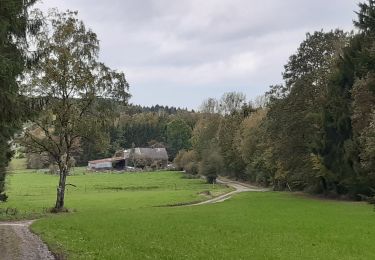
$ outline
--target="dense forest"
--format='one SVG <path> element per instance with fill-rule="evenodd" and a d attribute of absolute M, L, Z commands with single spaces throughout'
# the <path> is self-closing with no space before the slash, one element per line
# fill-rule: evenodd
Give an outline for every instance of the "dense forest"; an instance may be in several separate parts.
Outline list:
<path fill-rule="evenodd" d="M 170 157 L 171 162 L 179 150 L 191 148 L 190 141 L 192 131 L 198 119 L 198 114 L 193 111 L 179 108 L 164 106 L 143 107 L 138 105 L 119 106 L 116 113 L 117 115 L 112 125 L 110 125 L 105 145 L 106 149 L 101 146 L 96 149 L 90 141 L 86 142 L 82 141 L 82 151 L 76 157 L 78 165 L 87 165 L 87 160 L 97 159 L 105 157 L 110 157 L 114 155 L 116 151 L 135 147 L 167 147 Z"/>
<path fill-rule="evenodd" d="M 357 198 L 374 195 L 375 181 L 375 48 L 375 1 L 359 4 L 358 20 L 354 22 L 357 32 L 346 33 L 340 30 L 308 33 L 295 54 L 291 55 L 283 73 L 284 84 L 272 86 L 258 106 L 243 106 L 244 96 L 237 93 L 225 94 L 221 100 L 210 99 L 204 103 L 200 117 L 192 132 L 192 151 L 180 153 L 176 160 L 179 166 L 193 172 L 197 170 L 214 177 L 218 174 L 224 174 L 267 186 L 272 186 L 278 190 L 300 190 L 334 196 L 340 195 Z M 198 163 L 193 168 L 191 162 Z"/>

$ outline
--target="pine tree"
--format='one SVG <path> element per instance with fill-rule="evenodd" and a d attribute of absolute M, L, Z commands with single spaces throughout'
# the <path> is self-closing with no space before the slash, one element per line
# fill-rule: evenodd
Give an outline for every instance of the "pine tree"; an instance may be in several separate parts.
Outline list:
<path fill-rule="evenodd" d="M 375 1 L 370 0 L 365 3 L 359 4 L 358 20 L 354 23 L 361 32 L 352 38 L 348 47 L 344 48 L 342 53 L 336 63 L 336 68 L 330 79 L 327 95 L 327 101 L 324 107 L 323 117 L 324 123 L 324 137 L 320 147 L 320 154 L 323 158 L 324 166 L 335 175 L 335 179 L 332 183 L 334 190 L 338 193 L 349 193 L 353 195 L 360 194 L 369 194 L 375 183 L 366 171 L 361 164 L 361 151 L 366 144 L 361 144 L 362 140 L 368 140 L 364 134 L 365 129 L 369 126 L 371 113 L 374 108 L 367 106 L 372 106 L 374 98 L 373 83 L 372 76 L 375 71 L 374 39 L 375 27 Z"/>
<path fill-rule="evenodd" d="M 27 10 L 36 0 L 2 0 L 0 6 L 0 94 L 0 159 L 0 200 L 6 199 L 6 194 L 1 195 L 4 190 L 4 186 L 6 167 L 12 155 L 9 144 L 9 141 L 15 132 L 20 126 L 21 122 L 21 118 L 24 112 L 19 104 L 20 98 L 18 91 L 17 77 L 22 74 L 26 61 L 26 57 L 24 54 L 24 49 L 26 45 L 26 34 L 28 30 L 32 33 L 36 28 L 29 23 L 27 14 Z"/>

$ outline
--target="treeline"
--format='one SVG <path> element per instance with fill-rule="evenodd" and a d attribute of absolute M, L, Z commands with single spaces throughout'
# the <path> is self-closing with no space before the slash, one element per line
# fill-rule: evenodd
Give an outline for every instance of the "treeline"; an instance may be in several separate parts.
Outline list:
<path fill-rule="evenodd" d="M 170 159 L 172 162 L 178 151 L 191 148 L 191 144 L 190 140 L 192 131 L 198 119 L 198 114 L 193 111 L 174 107 L 162 106 L 157 105 L 150 107 L 146 107 L 135 105 L 121 106 L 119 105 L 117 109 L 117 116 L 114 122 L 109 127 L 109 136 L 104 140 L 99 140 L 104 143 L 99 147 L 90 141 L 82 140 L 81 148 L 81 152 L 75 156 L 77 161 L 78 165 L 87 165 L 87 161 L 90 160 L 113 156 L 116 151 L 126 148 L 139 147 L 162 147 L 167 148 Z M 106 149 L 102 148 L 106 145 Z"/>
<path fill-rule="evenodd" d="M 185 112 L 194 112 L 194 110 L 188 110 L 187 108 L 183 108 L 171 106 L 156 105 L 149 107 L 151 106 L 144 106 L 131 104 L 123 108 L 122 112 L 131 115 L 143 113 L 154 113 L 171 115 Z"/>
<path fill-rule="evenodd" d="M 244 96 L 237 93 L 225 94 L 221 100 L 210 99 L 203 104 L 201 113 L 193 130 L 191 139 L 192 149 L 188 152 L 181 152 L 175 160 L 178 166 L 194 174 L 200 172 L 214 179 L 217 174 L 225 174 L 237 178 L 247 180 L 280 190 L 301 190 L 329 195 L 343 195 L 355 198 L 374 195 L 375 182 L 375 6 L 374 0 L 359 4 L 358 20 L 354 22 L 358 33 L 346 33 L 340 30 L 326 32 L 320 31 L 307 35 L 295 54 L 290 57 L 283 74 L 284 84 L 272 86 L 265 96 L 263 105 L 251 106 L 244 104 Z"/>

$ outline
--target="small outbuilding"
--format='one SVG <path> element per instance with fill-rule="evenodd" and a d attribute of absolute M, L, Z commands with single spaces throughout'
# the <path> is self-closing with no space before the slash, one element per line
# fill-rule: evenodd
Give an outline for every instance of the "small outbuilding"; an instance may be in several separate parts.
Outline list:
<path fill-rule="evenodd" d="M 104 158 L 106 159 L 95 160 L 89 161 L 88 164 L 88 168 L 91 169 L 111 169 L 112 167 L 112 158 Z"/>
<path fill-rule="evenodd" d="M 113 167 L 113 163 L 117 161 L 123 159 L 121 158 L 104 158 L 106 159 L 93 160 L 88 162 L 88 168 L 92 170 L 103 170 L 112 169 Z"/>

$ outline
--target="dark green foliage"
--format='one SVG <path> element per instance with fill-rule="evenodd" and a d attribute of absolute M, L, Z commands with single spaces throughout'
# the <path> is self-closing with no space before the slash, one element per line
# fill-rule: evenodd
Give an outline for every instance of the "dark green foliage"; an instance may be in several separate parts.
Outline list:
<path fill-rule="evenodd" d="M 89 160 L 99 159 L 106 157 L 112 157 L 117 150 L 128 149 L 134 146 L 137 147 L 153 147 L 166 148 L 170 156 L 170 160 L 173 160 L 177 152 L 182 148 L 186 149 L 190 147 L 190 142 L 191 132 L 195 125 L 198 119 L 198 114 L 193 111 L 172 107 L 166 107 L 157 105 L 152 107 L 144 107 L 132 105 L 126 106 L 119 104 L 116 106 L 117 114 L 112 123 L 108 124 L 109 130 L 109 142 L 106 149 L 99 149 L 89 140 L 82 140 L 81 146 L 82 150 L 76 157 L 78 165 L 85 166 Z M 170 123 L 170 130 L 173 129 L 173 125 L 179 122 L 184 126 L 182 130 L 175 127 L 175 131 L 170 131 L 168 136 L 168 126 Z M 178 135 L 180 131 L 184 133 L 182 138 Z"/>
<path fill-rule="evenodd" d="M 18 92 L 18 85 L 16 80 L 22 73 L 27 61 L 24 52 L 26 45 L 26 34 L 28 30 L 32 32 L 38 28 L 32 25 L 27 19 L 27 9 L 36 1 L 32 0 L 27 1 L 19 0 L 2 0 L 0 4 L 0 94 L 0 175 L 0 201 L 6 198 L 6 195 L 1 195 L 4 190 L 4 186 L 6 167 L 12 155 L 10 150 L 9 141 L 13 136 L 17 129 L 19 129 L 22 121 L 22 117 L 25 112 L 20 104 L 21 98 Z"/>
<path fill-rule="evenodd" d="M 320 138 L 318 134 L 322 126 L 321 119 L 321 108 L 324 104 L 326 99 L 325 95 L 330 71 L 335 59 L 339 54 L 341 47 L 345 45 L 346 39 L 346 35 L 341 31 L 337 30 L 328 33 L 320 32 L 316 32 L 313 34 L 307 34 L 306 40 L 302 42 L 296 54 L 291 56 L 283 74 L 285 81 L 285 86 L 274 86 L 269 94 L 271 97 L 267 118 L 266 131 L 272 143 L 272 151 L 275 156 L 277 163 L 277 171 L 274 178 L 275 184 L 279 189 L 289 188 L 294 189 L 303 189 L 314 186 L 319 185 L 321 176 L 317 178 L 315 172 L 311 158 L 316 140 Z"/>
<path fill-rule="evenodd" d="M 276 163 L 277 161 L 273 158 L 272 147 L 270 143 L 270 139 L 266 130 L 266 123 L 265 118 L 267 114 L 267 109 L 259 109 L 254 112 L 248 117 L 244 119 L 237 133 L 234 145 L 236 146 L 238 153 L 242 158 L 246 166 L 244 178 L 246 180 L 266 186 L 273 185 L 275 175 Z"/>
<path fill-rule="evenodd" d="M 192 130 L 188 124 L 183 120 L 178 118 L 173 120 L 167 124 L 167 140 L 169 151 L 169 158 L 174 159 L 178 152 L 179 151 L 184 149 L 188 149 L 192 146 L 190 142 Z"/>
<path fill-rule="evenodd" d="M 223 158 L 224 167 L 223 171 L 226 175 L 242 179 L 246 178 L 244 174 L 246 166 L 239 153 L 236 146 L 235 141 L 236 134 L 241 124 L 243 117 L 241 113 L 233 113 L 233 114 L 225 116 L 221 119 L 217 134 L 218 140 L 218 144 L 220 148 L 221 154 Z"/>
<path fill-rule="evenodd" d="M 360 10 L 361 11 L 357 12 L 358 17 L 358 21 L 355 21 L 354 23 L 358 29 L 359 28 L 362 32 L 367 33 L 372 33 L 372 35 L 375 31 L 375 1 L 373 0 L 368 0 L 367 2 L 363 3 L 359 3 Z"/>
<path fill-rule="evenodd" d="M 344 32 L 340 30 L 325 32 L 308 33 L 295 54 L 290 57 L 283 74 L 285 84 L 272 86 L 267 95 L 267 109 L 258 108 L 258 111 L 243 109 L 243 113 L 238 113 L 237 104 L 231 100 L 241 100 L 241 95 L 227 94 L 220 100 L 208 99 L 202 107 L 203 115 L 193 130 L 193 147 L 199 156 L 202 165 L 207 165 L 205 174 L 215 172 L 213 166 L 209 163 L 212 159 L 209 153 L 204 153 L 211 144 L 219 145 L 215 155 L 220 156 L 223 165 L 221 171 L 234 177 L 245 179 L 264 185 L 273 185 L 276 190 L 302 190 L 329 195 L 357 198 L 372 196 L 375 185 L 375 157 L 374 153 L 375 141 L 375 51 L 375 1 L 371 0 L 359 5 L 358 20 L 355 24 L 359 30 L 358 34 Z"/>
<path fill-rule="evenodd" d="M 375 29 L 373 20 L 375 11 L 374 1 L 367 1 L 369 2 L 360 4 L 360 10 L 358 14 L 358 21 L 354 24 L 360 29 L 360 33 L 354 36 L 350 42 L 349 46 L 343 49 L 343 53 L 337 61 L 335 70 L 330 79 L 328 87 L 327 100 L 323 112 L 323 124 L 324 122 L 323 135 L 324 139 L 320 146 L 319 154 L 322 156 L 324 165 L 336 176 L 330 184 L 336 193 L 343 194 L 349 193 L 353 196 L 360 194 L 370 195 L 372 190 L 375 186 L 375 180 L 371 170 L 368 167 L 367 161 L 370 157 L 367 152 L 368 142 L 371 138 L 367 140 L 366 136 L 371 136 L 370 130 L 373 119 L 371 115 L 375 108 L 375 96 L 373 90 L 374 86 L 375 58 L 374 50 L 375 44 L 374 37 Z"/>
<path fill-rule="evenodd" d="M 212 145 L 211 147 L 204 152 L 204 155 L 199 168 L 199 174 L 206 177 L 207 182 L 209 183 L 213 183 L 215 182 L 217 177 L 222 173 L 223 173 L 223 158 L 220 153 L 219 151 L 220 149 L 216 145 Z"/>

